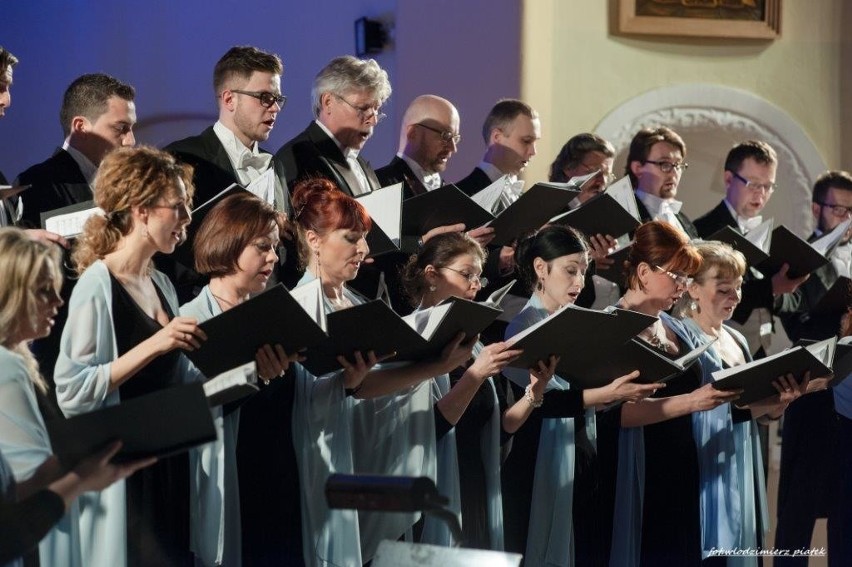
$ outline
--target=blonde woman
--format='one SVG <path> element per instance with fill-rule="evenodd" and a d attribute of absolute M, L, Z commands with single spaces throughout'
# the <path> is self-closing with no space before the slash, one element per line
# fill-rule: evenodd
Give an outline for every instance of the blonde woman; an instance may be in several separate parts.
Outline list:
<path fill-rule="evenodd" d="M 12 228 L 0 229 L 0 326 L 0 462 L 0 564 L 21 565 L 15 558 L 29 551 L 43 538 L 39 551 L 40 564 L 55 566 L 81 566 L 91 564 L 82 552 L 78 525 L 79 509 L 75 499 L 85 491 L 100 490 L 150 462 L 119 466 L 109 465 L 109 460 L 119 448 L 116 444 L 82 462 L 72 471 L 65 473 L 52 453 L 42 411 L 49 411 L 52 406 L 46 403 L 47 387 L 28 345 L 32 340 L 45 337 L 50 334 L 57 311 L 62 302 L 59 296 L 61 285 L 61 253 L 58 247 L 30 239 L 23 231 Z"/>

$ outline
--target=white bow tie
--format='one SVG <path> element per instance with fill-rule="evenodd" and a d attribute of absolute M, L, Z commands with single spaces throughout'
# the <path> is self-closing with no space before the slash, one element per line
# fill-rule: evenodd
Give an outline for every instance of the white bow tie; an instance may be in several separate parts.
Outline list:
<path fill-rule="evenodd" d="M 239 169 L 246 169 L 250 167 L 260 171 L 264 171 L 268 168 L 272 158 L 271 154 L 264 153 L 254 154 L 247 150 L 241 154 L 240 158 Z"/>
<path fill-rule="evenodd" d="M 661 204 L 660 211 L 661 214 L 669 212 L 675 215 L 679 213 L 682 207 L 683 203 L 681 201 L 673 200 L 671 201 L 665 201 Z"/>
<path fill-rule="evenodd" d="M 746 233 L 754 229 L 762 223 L 762 216 L 759 215 L 751 218 L 738 217 L 738 223 L 743 232 Z"/>
<path fill-rule="evenodd" d="M 439 173 L 433 173 L 424 176 L 423 181 L 423 185 L 429 190 L 433 190 L 437 189 L 441 187 L 443 183 Z"/>

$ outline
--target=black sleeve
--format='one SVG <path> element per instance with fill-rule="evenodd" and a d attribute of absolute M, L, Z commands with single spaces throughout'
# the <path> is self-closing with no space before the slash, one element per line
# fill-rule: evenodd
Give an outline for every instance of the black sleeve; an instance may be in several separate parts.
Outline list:
<path fill-rule="evenodd" d="M 731 408 L 732 418 L 733 423 L 741 423 L 746 422 L 752 419 L 751 410 L 747 409 L 741 409 L 732 404 Z"/>
<path fill-rule="evenodd" d="M 584 413 L 582 390 L 551 390 L 544 393 L 542 406 L 532 411 L 543 418 L 561 418 L 565 417 L 572 418 L 582 417 Z M 511 386 L 515 399 L 519 400 L 525 396 L 525 390 L 512 382 Z"/>
<path fill-rule="evenodd" d="M 433 407 L 435 424 L 436 440 L 440 440 L 455 426 L 446 420 L 436 403 Z"/>
<path fill-rule="evenodd" d="M 0 499 L 0 564 L 5 564 L 35 548 L 39 542 L 57 522 L 61 519 L 65 512 L 64 502 L 60 496 L 49 490 L 45 489 L 18 503 L 9 502 L 4 499 Z"/>

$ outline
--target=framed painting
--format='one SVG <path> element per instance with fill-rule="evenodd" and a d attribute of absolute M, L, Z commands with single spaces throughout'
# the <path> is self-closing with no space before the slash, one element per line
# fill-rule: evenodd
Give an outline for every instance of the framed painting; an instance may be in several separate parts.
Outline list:
<path fill-rule="evenodd" d="M 619 0 L 619 32 L 626 34 L 643 34 L 673 36 L 762 39 L 774 39 L 780 36 L 781 0 Z"/>

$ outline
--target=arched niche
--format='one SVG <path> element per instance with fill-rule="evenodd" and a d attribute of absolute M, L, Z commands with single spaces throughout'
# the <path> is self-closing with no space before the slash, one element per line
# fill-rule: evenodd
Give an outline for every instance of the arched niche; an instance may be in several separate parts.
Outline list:
<path fill-rule="evenodd" d="M 633 135 L 643 127 L 665 125 L 679 133 L 686 142 L 689 168 L 682 178 L 678 197 L 684 201 L 684 210 L 690 218 L 697 218 L 717 205 L 724 196 L 723 163 L 728 151 L 735 143 L 749 139 L 761 139 L 771 144 L 778 154 L 779 162 L 776 181 L 779 186 L 763 213 L 764 218 L 775 217 L 776 224 L 784 224 L 803 237 L 811 233 L 813 222 L 809 204 L 813 180 L 827 169 L 825 161 L 800 125 L 781 109 L 760 97 L 743 90 L 713 84 L 682 84 L 655 89 L 628 100 L 608 114 L 598 125 L 595 132 L 613 143 L 617 151 L 615 172 L 623 173 L 626 154 Z"/>

